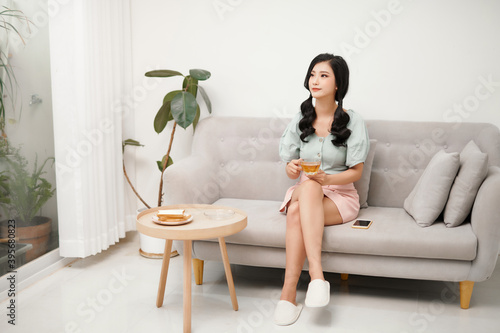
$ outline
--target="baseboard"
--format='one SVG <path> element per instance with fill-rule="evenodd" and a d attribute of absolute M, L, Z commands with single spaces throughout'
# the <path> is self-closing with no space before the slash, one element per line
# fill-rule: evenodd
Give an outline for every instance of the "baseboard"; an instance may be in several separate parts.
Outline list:
<path fill-rule="evenodd" d="M 77 260 L 76 258 L 65 258 L 60 256 L 59 249 L 58 248 L 38 258 L 27 263 L 18 269 L 15 274 L 16 278 L 15 285 L 15 292 L 18 293 L 24 289 L 46 277 L 58 270 Z M 9 296 L 10 281 L 6 279 L 13 273 L 8 273 L 5 275 L 0 277 L 0 302 L 6 300 Z"/>

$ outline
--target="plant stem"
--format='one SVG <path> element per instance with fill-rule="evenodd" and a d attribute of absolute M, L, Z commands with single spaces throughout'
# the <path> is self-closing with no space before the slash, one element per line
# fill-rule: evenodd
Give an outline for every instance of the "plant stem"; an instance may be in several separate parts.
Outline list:
<path fill-rule="evenodd" d="M 142 198 L 138 193 L 135 188 L 132 184 L 130 180 L 126 171 L 125 164 L 123 161 L 123 168 L 124 174 L 126 178 L 127 182 L 128 182 L 132 189 L 135 194 L 140 200 L 148 209 L 151 208 Z"/>
<path fill-rule="evenodd" d="M 160 207 L 162 202 L 162 195 L 163 179 L 163 175 L 167 165 L 174 137 L 174 135 L 177 123 L 175 121 L 174 123 L 171 134 L 169 146 L 167 152 L 163 166 L 161 174 L 158 197 L 158 207 Z"/>

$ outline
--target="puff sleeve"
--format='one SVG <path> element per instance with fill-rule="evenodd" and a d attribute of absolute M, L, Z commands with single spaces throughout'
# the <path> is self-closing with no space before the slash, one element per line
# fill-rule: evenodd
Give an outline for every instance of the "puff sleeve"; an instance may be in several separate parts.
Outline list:
<path fill-rule="evenodd" d="M 370 145 L 368 133 L 365 123 L 361 116 L 354 112 L 350 112 L 351 119 L 347 127 L 351 130 L 351 134 L 347 141 L 346 166 L 350 168 L 360 163 L 364 163 L 367 157 L 369 151 Z"/>
<path fill-rule="evenodd" d="M 301 143 L 300 136 L 301 132 L 299 129 L 299 122 L 302 116 L 300 112 L 295 115 L 295 116 L 288 125 L 282 135 L 280 141 L 279 150 L 279 154 L 282 160 L 287 163 L 294 159 L 298 159 L 300 156 L 300 151 Z"/>

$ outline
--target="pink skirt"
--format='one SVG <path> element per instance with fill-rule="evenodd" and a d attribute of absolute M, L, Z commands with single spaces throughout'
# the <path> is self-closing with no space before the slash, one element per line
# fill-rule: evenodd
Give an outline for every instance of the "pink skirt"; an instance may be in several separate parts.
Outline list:
<path fill-rule="evenodd" d="M 344 223 L 354 220 L 358 215 L 360 207 L 358 193 L 353 183 L 343 185 L 326 185 L 322 187 L 324 195 L 334 202 L 338 209 Z M 285 194 L 285 198 L 280 208 L 280 212 L 285 212 L 285 210 L 288 206 L 295 188 L 303 182 L 309 179 L 303 172 L 300 179 L 300 180 L 297 184 L 289 188 Z"/>

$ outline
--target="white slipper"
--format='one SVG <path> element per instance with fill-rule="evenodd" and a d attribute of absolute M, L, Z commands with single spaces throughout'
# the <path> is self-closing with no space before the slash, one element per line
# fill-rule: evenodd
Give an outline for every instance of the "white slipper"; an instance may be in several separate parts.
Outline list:
<path fill-rule="evenodd" d="M 321 279 L 315 279 L 309 283 L 308 289 L 306 294 L 305 305 L 308 307 L 323 307 L 329 304 L 330 296 L 330 286 L 329 282 Z"/>
<path fill-rule="evenodd" d="M 283 326 L 286 325 L 290 325 L 297 321 L 303 307 L 302 304 L 297 304 L 296 306 L 292 303 L 288 301 L 284 300 L 280 300 L 277 304 L 274 315 L 274 320 L 275 324 Z"/>

